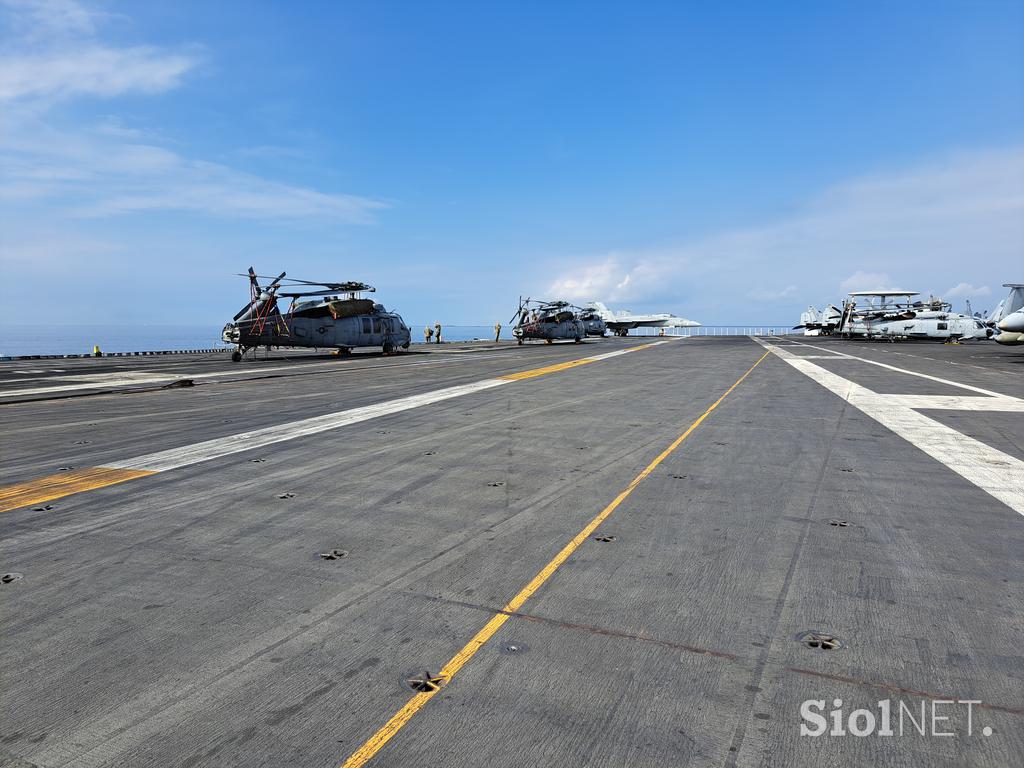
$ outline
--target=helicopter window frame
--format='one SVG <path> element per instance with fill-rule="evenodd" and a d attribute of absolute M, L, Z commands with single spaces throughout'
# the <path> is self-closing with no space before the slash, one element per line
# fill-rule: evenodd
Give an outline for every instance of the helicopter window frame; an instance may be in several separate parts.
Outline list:
<path fill-rule="evenodd" d="M 937 325 L 937 330 L 948 330 L 948 323 L 946 322 L 938 322 Z"/>
<path fill-rule="evenodd" d="M 373 334 L 378 334 L 382 333 L 382 328 L 380 319 L 375 316 L 372 320 Z"/>
<path fill-rule="evenodd" d="M 362 328 L 362 333 L 368 335 L 372 334 L 372 327 L 371 318 L 367 317 L 361 318 Z"/>

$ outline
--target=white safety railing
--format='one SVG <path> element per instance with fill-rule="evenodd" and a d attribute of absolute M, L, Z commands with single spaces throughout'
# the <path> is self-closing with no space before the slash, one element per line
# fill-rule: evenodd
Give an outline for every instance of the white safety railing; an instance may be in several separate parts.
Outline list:
<path fill-rule="evenodd" d="M 630 331 L 630 335 L 647 336 L 680 336 L 684 337 L 697 336 L 780 336 L 801 333 L 788 326 L 776 325 L 753 325 L 749 326 L 703 326 L 692 328 L 638 328 Z"/>

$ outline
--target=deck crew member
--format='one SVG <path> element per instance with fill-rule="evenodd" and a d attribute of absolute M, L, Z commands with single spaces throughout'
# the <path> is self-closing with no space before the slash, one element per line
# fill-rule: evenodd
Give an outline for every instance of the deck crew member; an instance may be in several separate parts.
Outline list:
<path fill-rule="evenodd" d="M 429 326 L 425 326 L 424 331 L 424 337 L 425 343 L 430 343 L 433 336 L 433 330 Z"/>
<path fill-rule="evenodd" d="M 500 334 L 502 327 L 501 322 L 497 322 L 494 327 L 495 333 L 495 342 L 499 342 Z"/>
<path fill-rule="evenodd" d="M 435 340 L 437 344 L 441 344 L 441 337 L 442 327 L 439 322 L 435 322 L 434 328 L 435 332 Z"/>

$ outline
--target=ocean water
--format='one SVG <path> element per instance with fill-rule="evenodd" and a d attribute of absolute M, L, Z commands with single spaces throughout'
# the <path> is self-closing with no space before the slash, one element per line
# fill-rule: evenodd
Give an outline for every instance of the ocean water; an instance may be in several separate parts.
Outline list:
<path fill-rule="evenodd" d="M 90 354 L 95 344 L 104 352 L 128 352 L 217 348 L 226 346 L 220 339 L 222 326 L 190 325 L 171 326 L 85 325 L 76 326 L 50 325 L 13 325 L 0 327 L 0 356 L 76 354 Z M 487 326 L 442 326 L 442 339 L 449 341 L 464 341 L 476 339 L 493 339 L 493 325 Z M 423 342 L 423 326 L 412 324 L 413 343 Z M 503 328 L 502 339 L 511 338 L 510 328 Z"/>

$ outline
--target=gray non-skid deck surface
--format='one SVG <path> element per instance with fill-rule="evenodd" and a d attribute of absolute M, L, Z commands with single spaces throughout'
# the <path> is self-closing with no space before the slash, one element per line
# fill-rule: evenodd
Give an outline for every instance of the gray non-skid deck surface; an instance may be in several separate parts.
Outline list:
<path fill-rule="evenodd" d="M 405 677 L 442 666 L 600 510 L 763 354 L 751 340 L 701 338 L 664 345 L 336 430 L 54 501 L 50 512 L 14 511 L 1 516 L 0 570 L 22 572 L 25 579 L 4 586 L 0 751 L 40 765 L 338 766 L 410 698 Z M 1024 519 L 775 357 L 770 355 L 600 527 L 614 542 L 587 541 L 443 689 L 377 755 L 371 765 L 559 766 L 804 765 L 1014 765 L 1024 753 L 1024 660 L 1021 652 Z M 61 462 L 82 466 L 607 351 L 639 340 L 609 340 L 596 344 L 470 354 L 450 365 L 353 371 L 4 406 L 4 470 L 12 482 L 50 473 Z M 975 709 L 974 737 L 802 737 L 798 734 L 802 700 L 842 698 L 847 712 L 888 697 L 917 707 L 924 698 L 895 688 L 981 701 L 996 708 Z M 980 369 L 964 368 L 968 383 L 1020 397 L 1019 352 L 986 348 Z M 960 372 L 944 360 L 892 355 L 897 349 L 854 345 L 836 348 L 949 379 Z M 1021 414 L 987 415 L 970 429 L 1019 442 Z M 833 631 L 848 643 L 841 651 L 813 651 L 793 639 L 806 628 Z M 966 348 L 927 347 L 929 355 L 982 354 Z M 333 547 L 350 551 L 347 558 L 326 562 L 317 554 Z M 923 391 L 898 388 L 904 376 L 892 371 L 885 391 Z"/>

